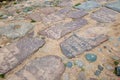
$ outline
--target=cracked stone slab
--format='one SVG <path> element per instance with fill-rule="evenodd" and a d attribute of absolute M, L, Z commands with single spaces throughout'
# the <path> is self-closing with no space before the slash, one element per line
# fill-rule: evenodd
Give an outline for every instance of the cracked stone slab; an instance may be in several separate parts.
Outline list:
<path fill-rule="evenodd" d="M 16 75 L 14 75 L 8 79 L 6 80 L 61 80 L 61 77 L 65 69 L 65 67 L 63 63 L 61 58 L 57 56 L 49 55 L 47 56 L 46 56 L 39 58 L 35 59 L 31 61 L 27 64 L 19 71 L 14 74 Z"/>
<path fill-rule="evenodd" d="M 73 19 L 81 18 L 87 15 L 88 13 L 86 11 L 82 10 L 73 10 L 71 11 L 66 15 L 70 18 L 75 18 Z"/>
<path fill-rule="evenodd" d="M 98 2 L 94 1 L 87 1 L 80 4 L 81 5 L 74 6 L 75 8 L 80 9 L 86 10 L 90 10 L 100 7 L 100 4 Z"/>
<path fill-rule="evenodd" d="M 117 16 L 118 12 L 112 10 L 104 7 L 99 10 L 91 14 L 91 18 L 99 22 L 108 23 L 108 22 L 112 22 L 116 20 L 116 14 Z"/>
<path fill-rule="evenodd" d="M 33 28 L 33 25 L 27 22 L 13 22 L 15 23 L 11 23 L 5 26 L 1 26 L 0 29 L 0 34 L 1 36 L 5 36 L 9 38 L 14 39 L 22 37 L 29 31 Z"/>
<path fill-rule="evenodd" d="M 86 51 L 88 51 L 94 48 L 102 43 L 108 39 L 108 36 L 102 34 L 98 35 L 91 36 L 93 35 L 89 34 L 88 35 L 90 36 L 83 36 L 76 34 L 75 34 L 71 36 L 67 39 L 62 42 L 61 42 L 60 46 L 63 54 L 67 57 L 69 58 L 73 58 L 76 57 L 76 56 L 81 54 L 85 52 Z"/>
<path fill-rule="evenodd" d="M 119 12 L 120 12 L 120 0 L 118 0 L 118 1 L 106 4 L 106 7 L 116 11 Z"/>
<path fill-rule="evenodd" d="M 87 20 L 83 19 L 78 19 L 80 20 L 77 20 L 65 23 L 60 23 L 46 29 L 40 32 L 41 35 L 44 35 L 48 37 L 48 38 L 57 39 L 58 39 L 73 31 L 82 27 L 86 25 L 87 24 Z"/>
<path fill-rule="evenodd" d="M 23 38 L 19 40 L 4 47 L 0 48 L 0 74 L 2 74 L 6 73 L 14 68 L 20 64 L 28 57 L 31 55 L 46 43 L 45 42 L 43 39 L 37 38 L 38 37 L 33 38 L 32 35 L 28 35 L 30 36 L 23 37 Z"/>

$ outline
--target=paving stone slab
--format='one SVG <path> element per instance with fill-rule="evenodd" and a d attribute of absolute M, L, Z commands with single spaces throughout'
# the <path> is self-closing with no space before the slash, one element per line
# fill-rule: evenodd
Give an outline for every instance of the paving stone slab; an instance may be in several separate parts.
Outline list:
<path fill-rule="evenodd" d="M 86 10 L 90 10 L 100 7 L 100 4 L 98 2 L 94 1 L 87 1 L 80 4 L 81 5 L 74 6 L 75 8 L 80 9 Z"/>
<path fill-rule="evenodd" d="M 107 8 L 109 8 L 118 12 L 120 12 L 120 0 L 118 0 L 118 1 L 107 4 L 106 5 Z"/>
<path fill-rule="evenodd" d="M 91 18 L 99 22 L 107 23 L 108 22 L 112 22 L 116 20 L 116 14 L 117 16 L 118 12 L 112 10 L 104 7 L 99 10 L 91 14 Z"/>
<path fill-rule="evenodd" d="M 78 20 L 73 21 L 66 23 L 60 23 L 46 29 L 40 32 L 40 34 L 47 36 L 48 38 L 57 39 L 58 39 L 67 34 L 73 31 L 82 27 L 87 24 L 87 21 L 84 19 L 80 19 Z"/>
<path fill-rule="evenodd" d="M 6 73 L 17 66 L 18 65 L 24 61 L 22 60 L 24 60 L 29 56 L 31 55 L 41 47 L 44 45 L 45 41 L 42 39 L 35 37 L 37 38 L 33 38 L 30 34 L 29 36 L 27 36 L 13 43 L 10 43 L 12 44 L 6 46 L 2 48 L 0 48 L 0 74 L 2 74 Z"/>
<path fill-rule="evenodd" d="M 38 58 L 29 62 L 26 66 L 25 64 L 25 67 L 24 67 L 14 75 L 10 78 L 6 80 L 61 80 L 61 77 L 65 69 L 65 67 L 63 63 L 62 62 L 61 58 L 57 56 L 49 55 L 47 56 L 45 56 L 41 58 Z"/>
<path fill-rule="evenodd" d="M 42 19 L 44 23 L 49 24 L 59 21 L 64 20 L 66 16 L 66 14 L 72 9 L 70 8 L 64 8 L 62 9 L 61 9 L 57 11 L 56 12 L 46 16 L 43 16 Z"/>
<path fill-rule="evenodd" d="M 22 37 L 29 31 L 34 27 L 33 25 L 27 22 L 13 22 L 15 23 L 11 23 L 5 26 L 1 26 L 0 29 L 0 34 L 1 36 L 5 36 L 9 38 L 14 39 L 21 37 Z"/>
<path fill-rule="evenodd" d="M 65 56 L 69 58 L 73 58 L 78 55 L 84 53 L 82 52 L 88 51 L 94 48 L 99 45 L 103 42 L 107 40 L 109 38 L 105 35 L 101 34 L 102 35 L 97 35 L 93 37 L 89 36 L 88 37 L 80 36 L 76 34 L 75 34 L 71 36 L 60 44 L 60 45 L 62 52 Z"/>
<path fill-rule="evenodd" d="M 57 6 L 62 7 L 72 7 L 72 0 L 61 0 Z"/>
<path fill-rule="evenodd" d="M 81 18 L 89 13 L 85 12 L 87 11 L 81 10 L 72 10 L 66 15 L 70 18 L 76 19 Z"/>

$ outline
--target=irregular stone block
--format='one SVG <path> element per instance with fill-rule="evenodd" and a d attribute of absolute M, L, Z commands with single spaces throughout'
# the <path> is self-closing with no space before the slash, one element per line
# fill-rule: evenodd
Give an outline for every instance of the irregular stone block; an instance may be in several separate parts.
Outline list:
<path fill-rule="evenodd" d="M 80 9 L 86 10 L 90 10 L 100 7 L 100 4 L 95 1 L 87 1 L 80 4 L 81 5 L 74 6 L 75 8 Z"/>
<path fill-rule="evenodd" d="M 14 75 L 10 78 L 6 80 L 61 80 L 61 77 L 65 69 L 65 67 L 63 63 L 62 62 L 61 58 L 57 56 L 49 55 L 50 56 L 41 57 L 43 58 L 38 58 L 29 62 L 26 66 L 25 64 L 25 67 L 24 67 Z"/>
<path fill-rule="evenodd" d="M 71 18 L 76 18 L 74 19 L 79 18 L 80 18 L 88 14 L 88 13 L 83 10 L 73 10 L 71 11 L 66 15 Z"/>
<path fill-rule="evenodd" d="M 85 38 L 84 36 L 78 36 L 75 34 L 71 36 L 60 44 L 61 49 L 64 55 L 69 58 L 73 58 L 78 55 L 83 53 L 84 52 L 92 49 L 96 46 L 97 46 L 103 42 L 107 40 L 107 36 L 100 34 L 102 35 L 98 35 L 93 37 L 89 37 Z"/>
<path fill-rule="evenodd" d="M 6 26 L 4 26 L 0 27 L 0 35 L 5 36 L 9 38 L 14 39 L 24 36 L 27 32 L 33 28 L 33 25 L 27 22 L 16 22 L 9 24 Z"/>
<path fill-rule="evenodd" d="M 118 0 L 118 1 L 107 4 L 106 5 L 107 8 L 109 8 L 118 12 L 120 12 L 120 0 Z"/>
<path fill-rule="evenodd" d="M 64 18 L 65 20 L 66 14 L 72 9 L 70 8 L 65 8 L 61 9 L 57 11 L 56 12 L 49 15 L 45 16 L 42 17 L 43 22 L 49 24 L 59 21 L 63 20 Z"/>
<path fill-rule="evenodd" d="M 0 48 L 0 74 L 2 74 L 6 73 L 17 66 L 18 65 L 24 61 L 22 60 L 24 60 L 29 56 L 31 55 L 41 47 L 44 45 L 45 41 L 42 39 L 35 37 L 37 38 L 33 38 L 30 34 L 29 36 L 27 36 L 13 43 L 10 43 L 12 44 L 6 46 L 2 48 Z"/>
<path fill-rule="evenodd" d="M 67 23 L 63 23 L 57 24 L 40 32 L 40 34 L 41 34 L 53 39 L 58 39 L 70 32 L 71 32 L 82 27 L 87 24 L 87 21 L 84 19 L 81 19 L 73 21 Z"/>
<path fill-rule="evenodd" d="M 103 23 L 112 22 L 116 20 L 116 16 L 118 13 L 117 12 L 107 8 L 104 7 L 99 10 L 95 12 L 91 15 L 91 18 L 99 22 L 105 22 Z"/>

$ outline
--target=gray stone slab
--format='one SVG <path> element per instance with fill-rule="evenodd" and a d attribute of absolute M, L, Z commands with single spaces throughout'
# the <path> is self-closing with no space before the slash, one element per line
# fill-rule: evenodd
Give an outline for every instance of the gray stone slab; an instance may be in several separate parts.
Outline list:
<path fill-rule="evenodd" d="M 47 56 L 46 56 L 39 58 L 36 59 L 31 61 L 24 67 L 19 71 L 15 73 L 16 74 L 11 77 L 12 78 L 6 79 L 9 80 L 61 80 L 61 77 L 65 69 L 65 67 L 63 63 L 62 62 L 61 58 L 57 56 L 49 55 Z"/>
<path fill-rule="evenodd" d="M 99 22 L 107 23 L 108 22 L 112 22 L 116 20 L 116 14 L 117 16 L 118 12 L 112 10 L 104 7 L 99 10 L 91 14 L 91 18 Z"/>
<path fill-rule="evenodd" d="M 13 22 L 15 23 L 11 23 L 6 26 L 1 26 L 0 29 L 0 34 L 1 36 L 5 36 L 9 38 L 14 39 L 22 37 L 29 31 L 33 28 L 33 25 L 27 22 Z"/>
<path fill-rule="evenodd" d="M 119 12 L 120 12 L 120 0 L 118 0 L 118 1 L 106 4 L 106 7 L 116 11 Z"/>
<path fill-rule="evenodd" d="M 98 2 L 94 1 L 87 1 L 80 4 L 81 5 L 74 6 L 75 8 L 80 9 L 86 10 L 90 10 L 100 7 L 100 4 Z"/>
<path fill-rule="evenodd" d="M 67 34 L 73 31 L 82 27 L 87 24 L 87 21 L 84 19 L 80 19 L 78 20 L 77 20 L 65 23 L 60 23 L 46 29 L 40 32 L 40 34 L 47 36 L 48 38 L 57 39 L 58 39 Z"/>
<path fill-rule="evenodd" d="M 81 10 L 73 10 L 71 11 L 66 15 L 70 18 L 75 18 L 73 19 L 81 18 L 89 13 L 85 12 L 87 11 Z"/>
<path fill-rule="evenodd" d="M 0 48 L 0 74 L 2 74 L 6 73 L 12 69 L 14 68 L 21 63 L 28 57 L 31 55 L 41 47 L 44 45 L 45 41 L 42 39 L 35 37 L 37 38 L 33 38 L 30 34 L 29 36 L 27 36 L 13 43 L 10 43 L 12 44 L 6 46 L 2 48 Z"/>
<path fill-rule="evenodd" d="M 89 37 L 91 36 L 86 37 L 82 36 L 77 36 L 79 35 L 75 34 L 71 36 L 60 44 L 61 49 L 63 54 L 67 57 L 69 58 L 73 58 L 77 56 L 78 55 L 82 54 L 83 52 L 88 51 L 94 48 L 102 43 L 108 39 L 108 37 L 104 35 L 100 34 L 102 35 L 98 35 L 94 37 Z"/>

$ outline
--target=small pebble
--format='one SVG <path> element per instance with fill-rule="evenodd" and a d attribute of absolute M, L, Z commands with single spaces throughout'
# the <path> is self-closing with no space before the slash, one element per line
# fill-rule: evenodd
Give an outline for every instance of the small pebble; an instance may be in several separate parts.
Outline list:
<path fill-rule="evenodd" d="M 115 60 L 120 60 L 120 57 L 116 56 L 112 56 L 111 58 Z"/>
<path fill-rule="evenodd" d="M 114 46 L 115 47 L 119 47 L 119 43 L 115 43 Z"/>
<path fill-rule="evenodd" d="M 120 41 L 120 37 L 119 36 L 118 41 Z"/>
<path fill-rule="evenodd" d="M 97 56 L 94 54 L 86 54 L 85 56 L 86 60 L 88 60 L 90 62 L 95 62 L 97 60 Z"/>
<path fill-rule="evenodd" d="M 72 62 L 67 62 L 66 65 L 66 67 L 71 68 L 73 66 Z"/>
<path fill-rule="evenodd" d="M 100 70 L 96 70 L 94 74 L 97 76 L 99 76 L 101 72 Z"/>
<path fill-rule="evenodd" d="M 76 62 L 75 60 L 75 64 L 79 67 L 80 67 L 80 68 L 84 66 L 84 64 L 81 60 L 77 60 Z"/>
<path fill-rule="evenodd" d="M 98 65 L 98 69 L 101 71 L 103 71 L 104 68 L 100 65 Z"/>

